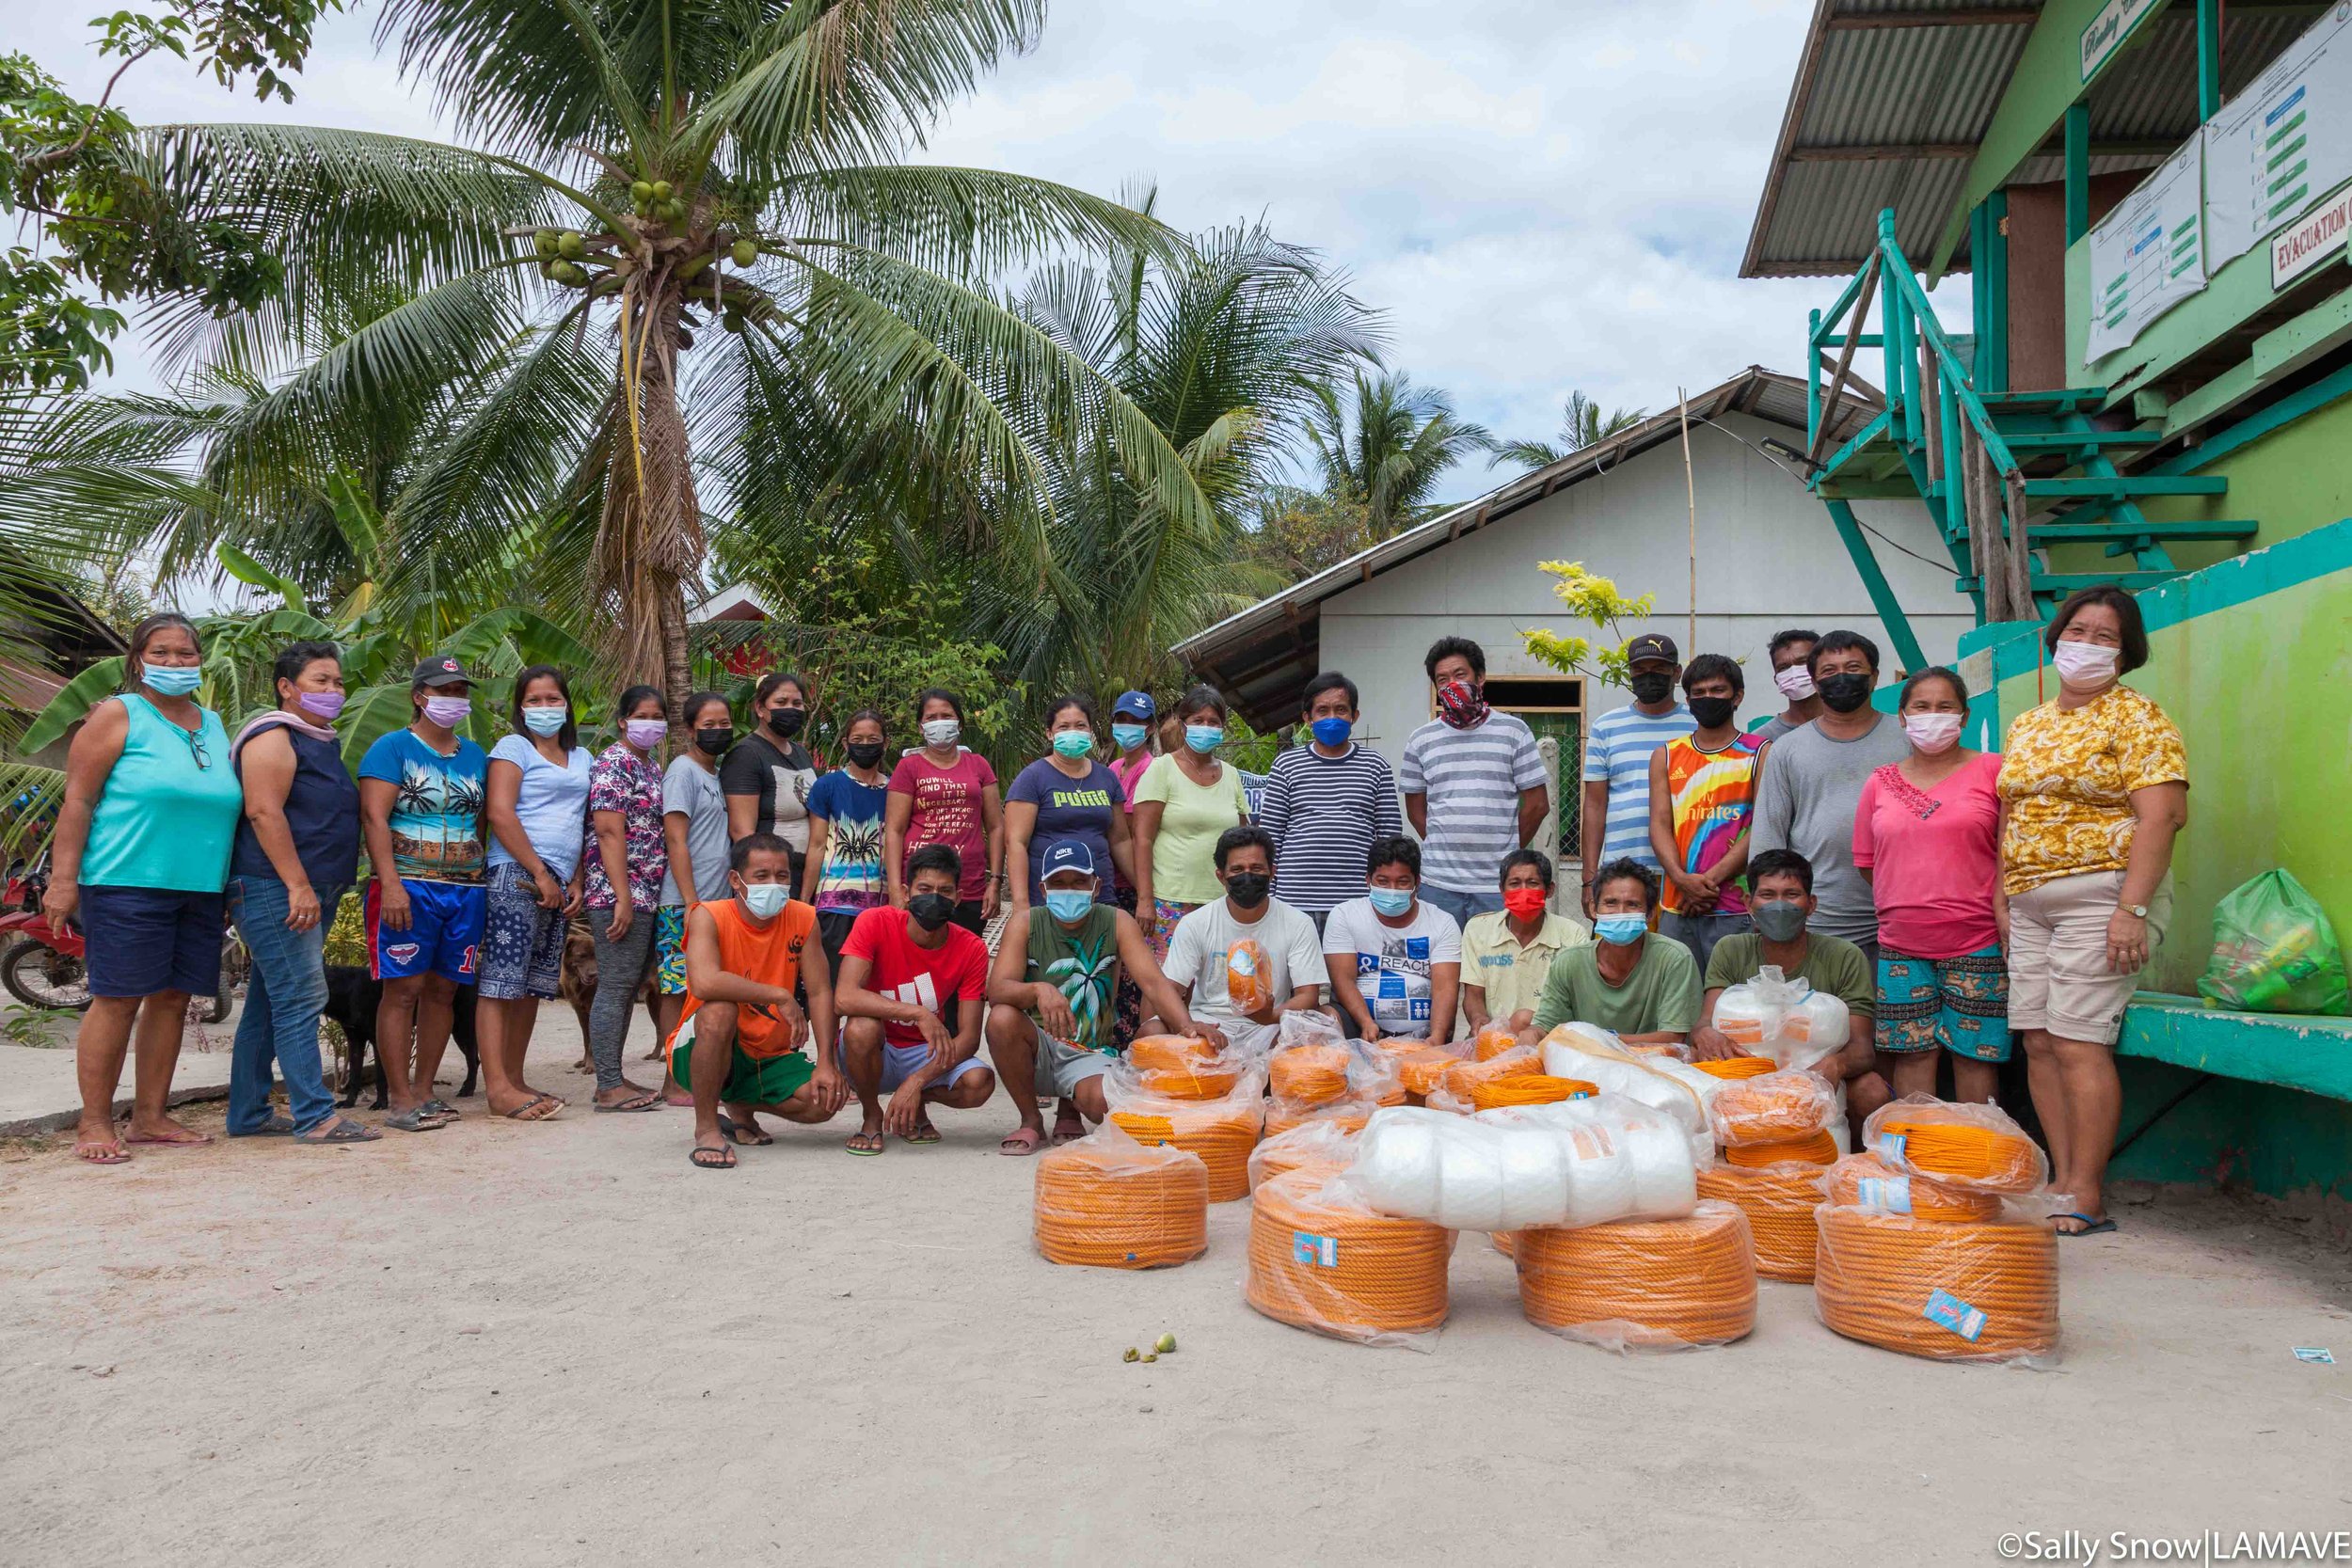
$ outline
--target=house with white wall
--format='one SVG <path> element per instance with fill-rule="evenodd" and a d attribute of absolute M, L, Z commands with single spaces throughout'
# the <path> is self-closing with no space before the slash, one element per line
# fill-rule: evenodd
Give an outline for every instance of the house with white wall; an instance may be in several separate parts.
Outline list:
<path fill-rule="evenodd" d="M 1489 701 L 1559 742 L 1562 771 L 1576 775 L 1585 720 L 1631 701 L 1626 690 L 1549 670 L 1524 650 L 1525 630 L 1590 636 L 1594 628 L 1567 617 L 1539 562 L 1565 559 L 1613 579 L 1627 595 L 1655 594 L 1654 616 L 1623 630 L 1665 632 L 1684 653 L 1725 653 L 1741 661 L 1747 679 L 1743 723 L 1779 710 L 1765 645 L 1781 628 L 1857 629 L 1880 643 L 1885 679 L 1900 673 L 1873 594 L 1900 604 L 1931 662 L 1949 662 L 1974 613 L 1953 591 L 1948 551 L 1917 503 L 1856 501 L 1883 581 L 1867 584 L 1829 514 L 1803 483 L 1808 394 L 1805 380 L 1754 367 L 1688 398 L 1688 439 L 1677 405 L 1377 545 L 1187 639 L 1174 652 L 1262 731 L 1295 723 L 1301 687 L 1318 670 L 1338 670 L 1357 680 L 1363 696 L 1358 736 L 1397 762 L 1407 736 L 1435 711 L 1422 660 L 1431 642 L 1450 633 L 1474 638 L 1487 654 Z M 1562 791 L 1563 842 L 1571 845 L 1577 790 Z M 1855 429 L 1878 410 L 1867 399 L 1845 416 Z"/>

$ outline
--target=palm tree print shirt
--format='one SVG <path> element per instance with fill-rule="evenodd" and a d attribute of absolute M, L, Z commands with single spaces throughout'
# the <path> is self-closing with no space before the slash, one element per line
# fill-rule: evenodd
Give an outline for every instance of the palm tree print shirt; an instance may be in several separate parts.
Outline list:
<path fill-rule="evenodd" d="M 444 756 L 405 727 L 387 734 L 373 743 L 362 759 L 358 777 L 392 783 L 397 789 L 389 818 L 397 876 L 404 879 L 475 885 L 484 882 L 485 851 L 480 824 L 486 788 L 486 753 L 473 741 L 458 736 L 455 751 Z"/>
<path fill-rule="evenodd" d="M 1064 1043 L 1106 1054 L 1116 1053 L 1114 996 L 1120 976 L 1115 908 L 1097 903 L 1074 928 L 1066 927 L 1040 906 L 1029 911 L 1026 981 L 1055 984 L 1069 1003 L 1074 1021 L 1076 1037 Z"/>

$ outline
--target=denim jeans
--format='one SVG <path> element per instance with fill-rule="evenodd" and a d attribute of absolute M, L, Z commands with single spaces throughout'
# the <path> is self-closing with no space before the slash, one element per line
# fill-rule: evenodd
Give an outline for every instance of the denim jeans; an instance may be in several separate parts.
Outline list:
<path fill-rule="evenodd" d="M 1500 890 L 1466 893 L 1425 884 L 1420 890 L 1421 899 L 1450 914 L 1458 927 L 1465 927 L 1473 916 L 1500 911 L 1504 907 Z"/>
<path fill-rule="evenodd" d="M 233 1135 L 259 1132 L 269 1122 L 273 1059 L 287 1086 L 290 1115 L 297 1133 L 310 1132 L 334 1116 L 334 1102 L 323 1077 L 319 1043 L 321 1012 L 328 997 L 323 955 L 326 929 L 344 889 L 320 889 L 321 922 L 306 931 L 292 931 L 285 924 L 291 902 L 285 883 L 271 876 L 233 876 L 227 885 L 227 909 L 253 959 L 244 1009 L 233 1040 L 227 1130 Z"/>
<path fill-rule="evenodd" d="M 642 985 L 652 964 L 657 914 L 653 908 L 632 907 L 632 920 L 624 937 L 616 942 L 609 936 L 613 911 L 609 908 L 587 911 L 598 966 L 598 983 L 589 1014 L 589 1046 L 596 1069 L 598 1090 L 608 1092 L 622 1086 L 624 1047 Z"/>
<path fill-rule="evenodd" d="M 1724 937 L 1749 932 L 1754 929 L 1752 917 L 1746 913 L 1690 915 L 1661 911 L 1658 925 L 1659 933 L 1679 942 L 1692 952 L 1703 980 L 1716 947 Z"/>

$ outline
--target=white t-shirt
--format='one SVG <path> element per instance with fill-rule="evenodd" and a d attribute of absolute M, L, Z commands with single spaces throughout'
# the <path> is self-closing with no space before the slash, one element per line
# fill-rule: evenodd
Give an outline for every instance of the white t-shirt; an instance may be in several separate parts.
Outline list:
<path fill-rule="evenodd" d="M 1266 955 L 1264 974 L 1277 1004 L 1286 1003 L 1296 987 L 1322 982 L 1326 975 L 1321 944 L 1311 922 L 1303 912 L 1271 896 L 1259 922 L 1247 925 L 1233 918 L 1229 900 L 1221 896 L 1182 917 L 1174 929 L 1164 972 L 1173 984 L 1193 986 L 1189 1010 L 1196 1016 L 1222 1019 L 1237 1017 L 1228 996 L 1226 955 L 1232 942 L 1252 937 Z"/>
<path fill-rule="evenodd" d="M 1367 896 L 1339 904 L 1327 917 L 1322 944 L 1324 954 L 1355 954 L 1359 992 L 1385 1031 L 1409 1035 L 1414 1024 L 1428 1029 L 1431 1021 L 1433 967 L 1439 964 L 1460 965 L 1462 934 L 1454 919 L 1424 899 L 1418 900 L 1413 920 L 1405 927 L 1383 925 Z"/>

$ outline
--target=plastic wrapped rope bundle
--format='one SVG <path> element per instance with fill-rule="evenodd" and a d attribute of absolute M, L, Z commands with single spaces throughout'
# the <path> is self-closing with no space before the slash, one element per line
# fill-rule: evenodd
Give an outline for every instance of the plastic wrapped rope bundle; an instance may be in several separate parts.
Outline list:
<path fill-rule="evenodd" d="M 1802 1068 L 1843 1047 L 1850 1037 L 1851 1013 L 1841 998 L 1813 990 L 1808 980 L 1785 978 L 1778 967 L 1767 965 L 1754 978 L 1726 987 L 1718 998 L 1712 1023 L 1732 1044 L 1752 1054 L 1772 1058 L 1779 1066 Z"/>
<path fill-rule="evenodd" d="M 1817 1234 L 1815 1209 L 1820 1205 L 1820 1167 L 1807 1164 L 1784 1164 L 1762 1169 L 1724 1165 L 1697 1172 L 1696 1188 L 1701 1199 L 1716 1199 L 1736 1205 L 1749 1221 L 1756 1273 L 1765 1278 L 1800 1284 L 1813 1279 Z"/>
<path fill-rule="evenodd" d="M 1587 1081 L 1557 1078 L 1536 1072 L 1473 1084 L 1470 1097 L 1473 1109 L 1482 1111 L 1506 1107 L 1557 1102 L 1597 1095 L 1597 1087 Z"/>
<path fill-rule="evenodd" d="M 1189 1069 L 1216 1062 L 1218 1054 L 1206 1041 L 1189 1037 L 1168 1035 L 1136 1037 L 1125 1053 L 1126 1063 L 1139 1070 L 1169 1070 Z"/>
<path fill-rule="evenodd" d="M 1112 1100 L 1110 1121 L 1140 1145 L 1169 1146 L 1196 1155 L 1203 1162 L 1208 1177 L 1208 1195 L 1210 1202 L 1234 1201 L 1248 1196 L 1248 1158 L 1260 1138 L 1263 1110 L 1255 1071 L 1246 1074 L 1237 1091 L 1222 1100 L 1184 1101 L 1146 1094 L 1120 1094 Z"/>
<path fill-rule="evenodd" d="M 1472 1042 L 1472 1054 L 1476 1060 L 1483 1061 L 1491 1059 L 1514 1049 L 1518 1044 L 1517 1034 L 1505 1027 L 1490 1024 L 1478 1032 Z"/>
<path fill-rule="evenodd" d="M 2056 1233 L 2046 1222 L 2016 1215 L 1987 1223 L 1933 1221 L 1868 1209 L 1822 1204 L 1819 1217 L 1816 1309 L 1823 1323 L 1840 1335 L 1903 1353 L 1941 1360 L 2054 1364 L 2060 1333 Z"/>
<path fill-rule="evenodd" d="M 1925 1096 L 1915 1096 L 1886 1104 L 1871 1114 L 1863 1129 L 1865 1148 L 1897 1170 L 1975 1191 L 2019 1195 L 2037 1192 L 2046 1185 L 2049 1174 L 2046 1157 L 2012 1118 L 1992 1104 L 1948 1104 Z"/>
<path fill-rule="evenodd" d="M 2003 1201 L 1997 1195 L 1973 1191 L 1938 1182 L 1930 1178 L 1899 1173 L 1867 1152 L 1843 1157 L 1829 1170 L 1825 1189 L 1830 1203 L 1909 1215 L 1924 1221 L 1947 1223 L 1989 1223 L 2001 1217 Z"/>
<path fill-rule="evenodd" d="M 1402 1088 L 1409 1094 L 1425 1097 L 1438 1087 L 1444 1072 L 1465 1060 L 1458 1053 L 1447 1048 L 1422 1044 L 1410 1049 L 1393 1053 L 1391 1057 L 1398 1069 Z"/>
<path fill-rule="evenodd" d="M 1780 1070 L 1778 1063 L 1772 1057 L 1747 1055 L 1697 1061 L 1691 1064 L 1695 1069 L 1717 1079 L 1730 1081 L 1752 1079 Z"/>
<path fill-rule="evenodd" d="M 1343 1045 L 1310 1044 L 1279 1049 L 1268 1063 L 1268 1086 L 1274 1097 L 1302 1108 L 1311 1108 L 1335 1102 L 1347 1097 L 1350 1053 Z"/>
<path fill-rule="evenodd" d="M 1335 1174 L 1353 1160 L 1356 1134 L 1333 1120 L 1324 1118 L 1278 1133 L 1269 1133 L 1251 1153 L 1247 1165 L 1252 1193 L 1266 1180 L 1300 1168 L 1325 1175 Z"/>
<path fill-rule="evenodd" d="M 1266 1136 L 1276 1136 L 1319 1125 L 1332 1127 L 1346 1134 L 1359 1133 L 1364 1129 L 1376 1107 L 1369 1101 L 1350 1101 L 1311 1108 L 1303 1108 L 1277 1100 L 1268 1102 L 1264 1111 L 1263 1131 Z"/>
<path fill-rule="evenodd" d="M 1836 1108 L 1836 1093 L 1829 1084 L 1810 1072 L 1775 1071 L 1726 1084 L 1714 1097 L 1709 1111 L 1710 1123 L 1717 1139 L 1728 1148 L 1755 1145 L 1786 1144 L 1823 1132 Z"/>
<path fill-rule="evenodd" d="M 1721 1082 L 1676 1059 L 1631 1054 L 1613 1036 L 1588 1025 L 1571 1023 L 1555 1028 L 1542 1043 L 1543 1071 L 1549 1076 L 1592 1082 L 1603 1095 L 1617 1094 L 1667 1113 L 1692 1134 L 1696 1160 L 1711 1158 L 1713 1137 L 1707 1113 Z"/>
<path fill-rule="evenodd" d="M 1539 1074 L 1543 1064 L 1535 1049 L 1516 1047 L 1499 1055 L 1482 1060 L 1460 1061 L 1445 1069 L 1439 1076 L 1437 1085 L 1427 1093 L 1444 1092 L 1466 1102 L 1476 1085 L 1513 1076 Z"/>
<path fill-rule="evenodd" d="M 1759 1169 L 1790 1164 L 1829 1166 L 1840 1157 L 1835 1137 L 1827 1132 L 1819 1132 L 1801 1138 L 1772 1143 L 1756 1143 L 1727 1146 L 1724 1152 L 1724 1163 L 1732 1166 Z"/>
<path fill-rule="evenodd" d="M 1182 1067 L 1143 1069 L 1137 1076 L 1138 1087 L 1145 1093 L 1181 1101 L 1205 1101 L 1226 1097 L 1237 1086 L 1245 1071 L 1239 1064 L 1213 1060 Z"/>
<path fill-rule="evenodd" d="M 1254 1309 L 1276 1320 L 1330 1336 L 1365 1343 L 1429 1349 L 1448 1312 L 1447 1273 L 1454 1241 L 1451 1231 L 1430 1223 L 1375 1212 L 1346 1192 L 1339 1180 L 1301 1169 L 1266 1180 L 1253 1196 L 1244 1298 Z"/>
<path fill-rule="evenodd" d="M 1038 1156 L 1035 1174 L 1034 1231 L 1037 1251 L 1052 1263 L 1140 1270 L 1180 1264 L 1200 1255 L 1206 1249 L 1207 1170 L 1200 1159 L 1178 1148 L 1143 1147 L 1116 1128 L 1107 1127 Z"/>
<path fill-rule="evenodd" d="M 1530 1228 L 1518 1234 L 1516 1255 L 1522 1309 L 1530 1323 L 1562 1336 L 1621 1352 L 1636 1349 L 1674 1349 L 1730 1343 L 1753 1331 L 1758 1278 L 1747 1221 L 1740 1210 L 1724 1202 L 1703 1202 L 1690 1215 L 1669 1220 L 1622 1221 L 1579 1229 Z"/>
<path fill-rule="evenodd" d="M 1635 1102 L 1606 1097 L 1501 1110 L 1464 1118 L 1425 1108 L 1386 1108 L 1375 1113 L 1342 1181 L 1378 1212 L 1422 1219 L 1456 1230 L 1515 1230 L 1530 1225 L 1581 1226 L 1628 1217 L 1669 1217 L 1687 1212 L 1696 1198 L 1691 1146 L 1683 1131 L 1670 1119 Z"/>

